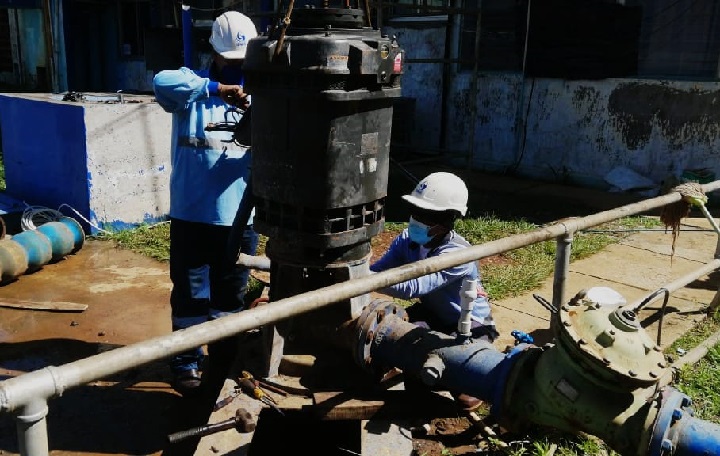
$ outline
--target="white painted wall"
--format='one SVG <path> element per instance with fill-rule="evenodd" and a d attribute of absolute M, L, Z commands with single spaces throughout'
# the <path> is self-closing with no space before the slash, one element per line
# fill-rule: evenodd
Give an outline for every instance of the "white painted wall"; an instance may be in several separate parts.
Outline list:
<path fill-rule="evenodd" d="M 171 115 L 163 111 L 157 103 L 148 102 L 150 97 L 142 97 L 146 102 L 135 104 L 86 104 L 85 109 L 85 122 L 87 134 L 87 168 L 90 181 L 90 205 L 97 218 L 105 223 L 118 224 L 135 224 L 166 217 L 169 211 L 169 189 L 171 134 Z"/>
<path fill-rule="evenodd" d="M 706 168 L 720 177 L 720 82 L 672 81 L 652 79 L 609 79 L 593 80 L 529 79 L 518 73 L 478 73 L 475 89 L 472 74 L 451 71 L 447 76 L 450 89 L 443 107 L 438 97 L 443 83 L 442 65 L 437 63 L 405 64 L 402 85 L 402 96 L 415 98 L 413 145 L 420 151 L 434 144 L 448 151 L 463 151 L 470 156 L 469 165 L 475 169 L 496 172 L 510 172 L 524 176 L 591 187 L 610 188 L 604 178 L 614 167 L 625 166 L 660 184 L 670 178 L 679 178 L 686 169 Z M 442 57 L 445 38 L 445 25 L 401 26 L 395 23 L 383 31 L 396 36 L 408 59 Z M 445 142 L 440 144 L 440 109 L 446 109 Z M 467 162 L 463 157 L 451 162 L 464 167 Z"/>
<path fill-rule="evenodd" d="M 125 96 L 126 103 L 86 102 L 59 101 L 60 97 L 47 94 L 0 94 L 0 125 L 2 129 L 3 152 L 8 194 L 28 204 L 45 206 L 54 209 L 66 204 L 77 210 L 90 223 L 100 227 L 122 229 L 146 222 L 150 223 L 165 219 L 169 212 L 169 190 L 171 134 L 172 117 L 148 96 Z M 97 229 L 86 226 L 93 233 Z"/>

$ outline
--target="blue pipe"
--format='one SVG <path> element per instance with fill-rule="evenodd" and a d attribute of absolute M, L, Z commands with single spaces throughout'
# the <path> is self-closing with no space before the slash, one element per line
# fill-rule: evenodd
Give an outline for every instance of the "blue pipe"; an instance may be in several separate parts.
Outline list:
<path fill-rule="evenodd" d="M 720 454 L 720 426 L 714 423 L 704 421 L 694 417 L 694 411 L 691 407 L 693 401 L 687 396 L 674 388 L 668 387 L 661 392 L 662 405 L 655 422 L 648 455 L 655 456 L 671 455 L 678 456 L 695 456 L 716 455 Z"/>
<path fill-rule="evenodd" d="M 391 366 L 401 368 L 407 375 L 418 375 L 428 386 L 434 386 L 435 381 L 451 391 L 463 392 L 492 403 L 493 407 L 490 413 L 496 413 L 500 405 L 504 402 L 505 388 L 508 376 L 520 354 L 532 346 L 524 344 L 517 345 L 509 354 L 500 353 L 491 343 L 483 341 L 460 343 L 458 339 L 439 333 L 425 330 L 403 320 L 402 316 L 390 315 L 380 321 L 370 316 L 365 323 L 366 331 L 374 334 L 369 352 L 365 351 L 374 366 Z M 383 305 L 376 301 L 367 307 L 371 309 L 373 305 Z M 366 339 L 360 336 L 361 341 Z"/>
<path fill-rule="evenodd" d="M 192 14 L 189 5 L 184 4 L 181 6 L 182 10 L 182 29 L 183 51 L 183 61 L 185 67 L 192 69 L 193 65 L 192 19 Z"/>
<path fill-rule="evenodd" d="M 513 411 L 502 407 L 515 404 L 517 388 L 535 388 L 533 371 L 535 363 L 531 361 L 544 353 L 541 349 L 532 345 L 520 344 L 507 354 L 502 354 L 492 344 L 481 341 L 466 341 L 418 327 L 407 321 L 402 312 L 396 312 L 390 303 L 377 300 L 369 304 L 358 319 L 355 359 L 376 375 L 393 367 L 400 368 L 406 376 L 416 376 L 432 387 L 441 387 L 455 393 L 466 393 L 492 403 L 491 413 L 501 422 L 534 422 L 532 412 L 516 407 Z M 629 419 L 616 427 L 585 429 L 572 413 L 567 417 L 575 425 L 568 428 L 593 433 L 613 446 L 632 448 L 632 443 L 622 446 L 627 436 L 638 436 L 631 454 L 646 454 L 650 456 L 697 456 L 720 455 L 720 425 L 694 418 L 690 398 L 673 388 L 667 386 L 652 396 L 633 419 Z M 526 387 L 517 382 L 518 377 L 530 380 Z M 638 442 L 649 442 L 645 448 L 637 448 Z M 537 424 L 548 424 L 538 420 Z"/>

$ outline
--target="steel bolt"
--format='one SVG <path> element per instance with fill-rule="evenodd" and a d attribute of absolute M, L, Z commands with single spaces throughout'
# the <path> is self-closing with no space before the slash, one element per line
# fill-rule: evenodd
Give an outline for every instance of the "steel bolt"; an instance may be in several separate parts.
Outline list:
<path fill-rule="evenodd" d="M 440 380 L 445 369 L 444 361 L 436 354 L 430 354 L 424 364 L 420 374 L 421 379 L 426 385 L 431 386 L 435 385 Z"/>
<path fill-rule="evenodd" d="M 661 443 L 661 450 L 665 452 L 670 452 L 673 450 L 673 446 L 672 442 L 668 439 L 663 439 Z"/>
<path fill-rule="evenodd" d="M 674 409 L 672 413 L 672 418 L 673 422 L 682 419 L 683 415 L 683 411 L 680 409 Z"/>
<path fill-rule="evenodd" d="M 636 377 L 637 375 L 637 373 L 632 370 L 631 370 L 627 373 L 632 377 Z"/>
<path fill-rule="evenodd" d="M 650 371 L 652 372 L 649 372 L 650 377 L 653 378 L 657 378 L 658 376 L 658 374 L 654 372 Z"/>

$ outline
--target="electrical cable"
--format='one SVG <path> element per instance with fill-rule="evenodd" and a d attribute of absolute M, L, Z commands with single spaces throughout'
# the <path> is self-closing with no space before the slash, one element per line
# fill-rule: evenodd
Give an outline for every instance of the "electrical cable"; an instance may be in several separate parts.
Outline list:
<path fill-rule="evenodd" d="M 79 212 L 70 205 L 64 203 L 59 206 L 57 210 L 42 206 L 32 205 L 27 204 L 22 214 L 20 223 L 23 231 L 32 230 L 45 223 L 57 221 L 66 216 L 61 210 L 64 206 L 89 225 L 99 231 L 107 234 L 111 234 L 110 232 L 101 228 L 94 224 L 86 218 Z"/>
<path fill-rule="evenodd" d="M 65 214 L 63 214 L 56 210 L 41 206 L 34 206 L 26 205 L 26 206 L 21 217 L 21 227 L 24 231 L 36 229 L 38 226 L 48 222 L 58 221 Z"/>
<path fill-rule="evenodd" d="M 109 231 L 105 230 L 94 224 L 89 220 L 86 218 L 79 212 L 76 209 L 65 203 L 62 203 L 58 208 L 58 210 L 63 209 L 61 208 L 66 207 L 76 214 L 79 217 L 89 225 L 99 231 L 108 234 L 113 234 Z"/>

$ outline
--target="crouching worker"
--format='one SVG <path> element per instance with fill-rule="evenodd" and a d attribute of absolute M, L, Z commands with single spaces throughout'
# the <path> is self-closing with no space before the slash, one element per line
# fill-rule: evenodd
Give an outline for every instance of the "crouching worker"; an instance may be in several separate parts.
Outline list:
<path fill-rule="evenodd" d="M 379 272 L 429 258 L 435 257 L 469 247 L 469 243 L 454 230 L 455 221 L 467 213 L 468 191 L 466 185 L 458 176 L 445 172 L 435 172 L 422 179 L 411 193 L 402 197 L 412 206 L 408 227 L 394 239 L 387 252 L 378 260 L 370 266 L 371 271 Z M 476 262 L 470 262 L 388 287 L 377 291 L 394 297 L 407 300 L 419 299 L 406 309 L 410 321 L 425 328 L 454 336 L 457 332 L 458 323 L 461 316 L 461 289 L 465 279 L 477 280 L 478 286 L 472 314 L 471 330 L 473 338 L 492 342 L 498 337 L 487 294 L 482 287 L 480 274 Z M 459 394 L 458 401 L 467 408 L 474 408 L 480 400 Z"/>

